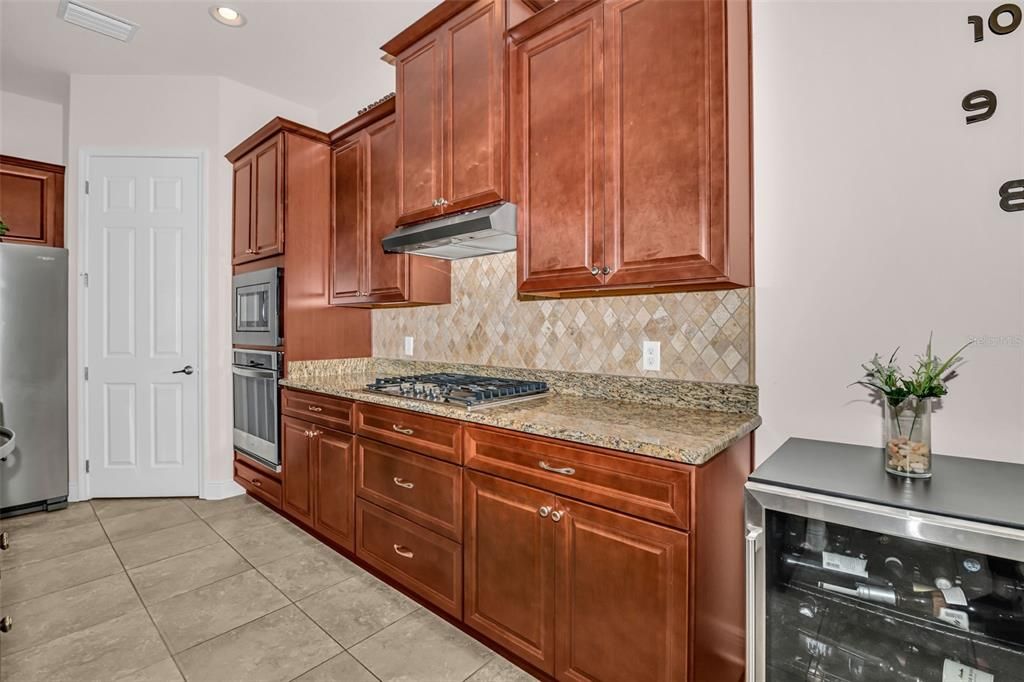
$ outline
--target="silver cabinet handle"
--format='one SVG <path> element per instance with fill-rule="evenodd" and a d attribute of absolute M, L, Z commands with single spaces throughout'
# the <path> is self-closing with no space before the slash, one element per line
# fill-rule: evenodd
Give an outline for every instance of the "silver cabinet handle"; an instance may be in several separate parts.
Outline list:
<path fill-rule="evenodd" d="M 551 512 L 551 506 L 542 506 L 538 509 L 538 513 L 542 518 L 546 518 Z"/>
<path fill-rule="evenodd" d="M 756 606 L 758 584 L 756 572 L 757 562 L 757 554 L 763 532 L 762 528 L 748 525 L 746 536 L 746 596 L 747 600 L 746 609 L 746 638 L 747 648 L 746 659 L 747 663 L 746 682 L 754 682 L 758 681 L 758 663 L 756 659 L 758 651 L 758 643 L 757 634 L 758 618 Z"/>
<path fill-rule="evenodd" d="M 575 469 L 571 467 L 554 467 L 548 464 L 544 461 L 539 461 L 539 467 L 547 471 L 564 475 L 571 476 L 575 474 Z"/>
<path fill-rule="evenodd" d="M 181 374 L 190 375 L 194 373 L 194 368 L 190 365 L 186 365 L 184 368 L 170 372 L 173 374 Z"/>
<path fill-rule="evenodd" d="M 309 411 L 319 413 L 323 411 L 323 408 L 318 406 L 312 405 L 308 405 L 308 409 Z"/>
<path fill-rule="evenodd" d="M 602 269 L 602 274 L 607 275 L 611 274 L 611 270 L 608 266 L 604 266 Z"/>
<path fill-rule="evenodd" d="M 5 531 L 0 533 L 0 550 L 7 550 L 10 546 L 9 537 L 8 533 Z"/>
<path fill-rule="evenodd" d="M 414 435 L 414 429 L 405 428 L 399 425 L 393 424 L 392 427 L 393 431 L 403 434 L 408 435 Z"/>
<path fill-rule="evenodd" d="M 560 521 L 564 515 L 564 512 L 556 510 L 551 512 L 551 519 L 556 523 Z"/>
<path fill-rule="evenodd" d="M 397 486 L 408 489 L 414 489 L 414 483 L 405 480 L 399 477 L 394 477 L 393 481 Z"/>
<path fill-rule="evenodd" d="M 410 550 L 401 545 L 395 544 L 394 543 L 393 548 L 396 554 L 405 558 L 410 558 L 410 559 L 414 557 L 414 553 Z"/>
<path fill-rule="evenodd" d="M 596 276 L 600 274 L 600 270 L 596 265 L 592 267 L 590 271 L 592 275 Z"/>
<path fill-rule="evenodd" d="M 9 632 L 13 627 L 13 619 L 9 616 L 5 616 L 2 618 L 0 618 L 0 632 L 5 633 Z"/>

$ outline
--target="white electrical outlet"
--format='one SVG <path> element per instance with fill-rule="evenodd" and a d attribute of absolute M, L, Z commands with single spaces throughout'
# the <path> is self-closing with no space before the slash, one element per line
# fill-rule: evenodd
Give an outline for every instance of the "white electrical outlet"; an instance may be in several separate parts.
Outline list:
<path fill-rule="evenodd" d="M 404 336 L 404 352 L 406 356 L 413 356 L 414 352 L 414 337 L 410 336 Z"/>
<path fill-rule="evenodd" d="M 642 346 L 642 368 L 645 370 L 660 371 L 660 342 L 654 341 L 643 341 Z"/>

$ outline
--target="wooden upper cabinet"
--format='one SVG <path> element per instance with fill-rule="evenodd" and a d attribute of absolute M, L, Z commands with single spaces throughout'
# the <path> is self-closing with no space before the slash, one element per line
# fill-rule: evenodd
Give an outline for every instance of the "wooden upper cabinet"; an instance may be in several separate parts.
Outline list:
<path fill-rule="evenodd" d="M 332 242 L 330 264 L 331 304 L 362 307 L 437 304 L 450 302 L 450 265 L 447 261 L 404 254 L 386 254 L 380 240 L 396 228 L 398 132 L 395 115 L 395 99 L 390 99 L 376 106 L 332 132 Z"/>
<path fill-rule="evenodd" d="M 560 680 L 643 680 L 653 682 L 670 682 L 687 679 L 689 602 L 689 535 L 621 514 L 558 497 L 556 508 L 562 516 L 555 526 L 556 602 L 556 678 Z"/>
<path fill-rule="evenodd" d="M 446 0 L 381 48 L 396 59 L 399 152 L 398 167 L 399 225 L 417 222 L 446 213 L 459 212 L 507 199 L 506 86 L 505 31 L 510 21 L 519 21 L 535 11 L 526 0 Z"/>
<path fill-rule="evenodd" d="M 570 295 L 593 291 L 612 293 L 634 290 L 674 291 L 739 287 L 752 285 L 749 59 L 749 3 L 744 0 L 705 0 L 698 2 L 664 2 L 660 0 L 596 0 L 587 8 L 556 3 L 512 29 L 512 122 L 513 198 L 519 205 L 519 290 L 536 295 Z M 577 129 L 556 139 L 544 136 L 547 122 L 539 96 L 558 97 L 558 91 L 544 80 L 549 71 L 568 68 L 543 52 L 561 48 L 559 59 L 584 71 L 584 41 L 573 30 L 595 36 L 601 52 L 590 64 L 588 83 L 578 71 L 561 79 L 577 98 L 600 104 L 591 124 L 591 107 L 577 102 Z M 568 201 L 554 207 L 541 185 L 557 173 L 550 167 L 560 158 L 565 165 Z M 591 248 L 590 280 L 579 273 L 587 243 Z M 560 246 L 573 256 L 550 257 L 549 251 Z M 592 192 L 584 201 L 580 186 Z"/>
<path fill-rule="evenodd" d="M 326 145 L 328 141 L 327 134 L 282 118 L 275 118 L 228 153 L 226 157 L 233 165 L 233 264 L 240 264 L 280 255 L 285 252 L 286 212 L 288 186 L 287 177 L 289 146 L 293 148 L 292 154 L 302 156 L 308 146 L 295 144 L 295 136 Z M 297 193 L 305 190 L 297 187 Z"/>
<path fill-rule="evenodd" d="M 519 291 L 527 292 L 594 287 L 603 262 L 602 143 L 602 7 L 597 4 L 557 25 L 554 29 L 526 39 L 514 50 L 510 69 L 513 86 L 510 132 L 512 140 L 511 175 L 522 180 L 514 200 L 518 206 L 519 225 L 518 238 Z"/>
<path fill-rule="evenodd" d="M 64 167 L 15 157 L 0 155 L 0 214 L 9 230 L 3 240 L 7 242 L 59 247 L 64 246 Z"/>
<path fill-rule="evenodd" d="M 444 154 L 443 208 L 445 212 L 458 212 L 500 201 L 506 197 L 505 174 L 507 151 L 504 144 L 505 118 L 505 55 L 503 3 L 498 0 L 481 0 L 444 27 Z"/>
<path fill-rule="evenodd" d="M 441 215 L 442 209 L 436 200 L 442 196 L 442 128 L 443 122 L 442 99 L 442 87 L 444 51 L 441 33 L 436 32 L 425 37 L 418 43 L 398 57 L 396 63 L 396 89 L 398 105 L 397 123 L 399 152 L 398 157 L 398 223 L 410 223 Z"/>

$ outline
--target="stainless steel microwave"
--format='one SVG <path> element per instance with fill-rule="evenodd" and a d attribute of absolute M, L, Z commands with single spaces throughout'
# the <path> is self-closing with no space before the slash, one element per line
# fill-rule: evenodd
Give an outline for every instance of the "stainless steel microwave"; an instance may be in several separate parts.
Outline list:
<path fill-rule="evenodd" d="M 233 276 L 233 327 L 232 340 L 233 344 L 265 347 L 277 347 L 283 345 L 282 282 L 282 268 L 269 268 L 240 274 Z"/>

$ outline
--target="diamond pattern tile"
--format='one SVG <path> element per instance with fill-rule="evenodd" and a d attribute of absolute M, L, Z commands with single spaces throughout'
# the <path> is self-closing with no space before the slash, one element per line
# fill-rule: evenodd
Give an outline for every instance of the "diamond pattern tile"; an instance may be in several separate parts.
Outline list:
<path fill-rule="evenodd" d="M 415 359 L 443 362 L 737 383 L 752 383 L 752 294 L 750 289 L 723 291 L 560 300 L 519 301 L 516 294 L 514 252 L 452 262 L 452 303 L 448 305 L 373 311 L 373 356 L 403 359 L 403 337 L 415 336 Z M 661 341 L 661 372 L 642 371 L 640 346 L 643 340 Z"/>

